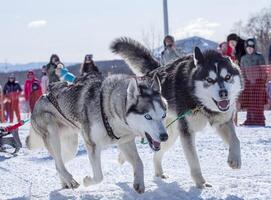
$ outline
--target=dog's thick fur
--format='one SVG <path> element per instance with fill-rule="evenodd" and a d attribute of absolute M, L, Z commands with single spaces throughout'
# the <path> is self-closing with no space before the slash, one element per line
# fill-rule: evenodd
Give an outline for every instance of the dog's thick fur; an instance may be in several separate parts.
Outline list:
<path fill-rule="evenodd" d="M 93 173 L 93 177 L 87 176 L 84 179 L 84 185 L 87 186 L 101 182 L 103 178 L 101 166 L 101 150 L 105 147 L 111 144 L 116 143 L 124 156 L 132 164 L 134 171 L 134 189 L 140 193 L 144 192 L 145 186 L 144 187 L 143 165 L 137 151 L 134 139 L 137 135 L 144 136 L 148 133 L 151 139 L 159 142 L 167 140 L 167 135 L 163 120 L 167 109 L 166 101 L 161 97 L 160 85 L 157 80 L 148 77 L 138 78 L 133 76 L 119 75 L 108 76 L 104 81 L 99 74 L 89 74 L 78 79 L 74 85 L 67 85 L 67 83 L 55 83 L 50 90 L 50 94 L 54 96 L 56 103 L 50 99 L 47 95 L 41 97 L 36 104 L 31 117 L 31 125 L 30 134 L 26 140 L 27 148 L 32 149 L 45 146 L 55 161 L 56 169 L 60 177 L 63 187 L 72 188 L 79 186 L 63 164 L 75 157 L 77 151 L 78 141 L 78 135 L 81 131 L 85 144 Z M 104 124 L 102 116 L 102 110 L 103 110 L 114 133 L 119 140 L 109 136 Z M 148 120 L 145 118 L 148 114 Z"/>
<path fill-rule="evenodd" d="M 171 131 L 168 141 L 162 145 L 161 150 L 154 155 L 155 176 L 165 178 L 161 163 L 162 158 L 167 149 L 175 142 L 177 137 L 180 136 L 184 152 L 190 168 L 190 172 L 193 179 L 198 187 L 210 186 L 203 178 L 195 145 L 195 133 L 202 130 L 208 123 L 217 130 L 219 134 L 229 146 L 228 165 L 235 170 L 241 167 L 240 143 L 236 135 L 233 123 L 233 118 L 235 107 L 235 102 L 243 86 L 242 78 L 238 66 L 232 63 L 230 59 L 224 57 L 214 50 L 209 50 L 203 53 L 196 47 L 193 55 L 181 58 L 174 62 L 165 66 L 161 66 L 144 46 L 133 40 L 128 38 L 119 38 L 112 43 L 111 48 L 113 52 L 122 56 L 136 75 L 151 75 L 155 74 L 160 78 L 162 86 L 162 94 L 168 102 L 169 110 L 168 118 L 170 122 L 180 114 L 199 107 L 199 111 L 180 120 L 169 127 Z"/>

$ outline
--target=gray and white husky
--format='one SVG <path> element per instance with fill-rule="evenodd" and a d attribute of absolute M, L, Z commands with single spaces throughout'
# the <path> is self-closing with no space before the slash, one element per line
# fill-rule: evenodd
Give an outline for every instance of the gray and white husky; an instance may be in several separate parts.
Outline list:
<path fill-rule="evenodd" d="M 147 49 L 139 43 L 129 38 L 121 38 L 114 41 L 111 47 L 112 51 L 122 56 L 136 75 L 151 75 L 155 74 L 161 79 L 162 95 L 167 99 L 169 110 L 168 119 L 171 121 L 184 112 L 194 110 L 199 110 L 179 120 L 169 127 L 171 132 L 168 141 L 161 146 L 161 150 L 154 155 L 155 176 L 165 178 L 161 163 L 163 155 L 176 140 L 179 135 L 180 137 L 184 152 L 190 168 L 190 172 L 193 179 L 196 184 L 200 188 L 211 185 L 206 183 L 201 171 L 200 165 L 195 146 L 195 133 L 202 130 L 208 123 L 217 130 L 219 134 L 229 146 L 228 164 L 231 168 L 236 169 L 241 167 L 240 143 L 236 135 L 235 128 L 233 124 L 233 117 L 235 109 L 235 101 L 243 87 L 242 77 L 238 66 L 233 63 L 229 58 L 225 57 L 213 50 L 209 50 L 203 53 L 196 47 L 193 55 L 178 59 L 172 63 L 165 66 L 160 66 Z"/>
<path fill-rule="evenodd" d="M 167 140 L 168 136 L 164 124 L 164 119 L 166 115 L 167 105 L 165 99 L 162 98 L 160 84 L 157 78 L 128 76 L 126 75 L 114 75 L 102 80 L 101 76 L 96 74 L 90 74 L 81 78 L 73 85 L 67 85 L 67 83 L 57 83 L 52 86 L 49 94 L 41 97 L 35 106 L 34 110 L 31 117 L 31 123 L 30 134 L 26 140 L 27 148 L 32 149 L 45 146 L 55 161 L 55 165 L 63 187 L 70 188 L 77 188 L 79 185 L 63 164 L 75 157 L 77 151 L 78 141 L 78 135 L 81 131 L 85 144 L 93 173 L 93 177 L 87 175 L 83 181 L 85 186 L 96 184 L 102 181 L 103 177 L 101 166 L 101 152 L 104 147 L 113 144 L 117 144 L 120 150 L 127 160 L 132 164 L 134 172 L 134 188 L 138 193 L 143 193 L 145 188 L 144 184 L 143 165 L 136 148 L 134 140 L 136 136 L 147 137 L 151 148 L 155 151 L 160 150 L 160 143 Z"/>

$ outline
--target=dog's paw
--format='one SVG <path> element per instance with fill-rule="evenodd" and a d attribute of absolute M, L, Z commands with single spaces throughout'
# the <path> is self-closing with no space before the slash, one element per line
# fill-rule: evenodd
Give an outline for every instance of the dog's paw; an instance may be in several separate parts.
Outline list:
<path fill-rule="evenodd" d="M 85 187 L 87 187 L 91 185 L 93 181 L 93 179 L 89 176 L 85 176 L 83 180 L 83 183 Z"/>
<path fill-rule="evenodd" d="M 232 169 L 240 169 L 241 167 L 241 158 L 240 154 L 235 154 L 230 152 L 228 157 L 228 161 L 227 161 L 229 165 Z"/>
<path fill-rule="evenodd" d="M 162 178 L 160 179 L 165 179 L 169 178 L 167 175 L 163 174 L 155 174 L 155 177 Z"/>
<path fill-rule="evenodd" d="M 133 186 L 136 192 L 139 192 L 137 193 L 141 194 L 145 192 L 145 188 L 144 183 L 134 183 Z"/>
<path fill-rule="evenodd" d="M 95 177 L 97 178 L 93 177 L 87 176 L 83 179 L 83 183 L 85 187 L 87 187 L 91 185 L 97 184 L 101 182 L 102 182 L 103 178 L 102 176 L 100 177 Z"/>
<path fill-rule="evenodd" d="M 71 180 L 66 182 L 62 182 L 62 187 L 66 189 L 75 189 L 79 187 L 81 185 L 73 179 L 71 179 Z"/>
<path fill-rule="evenodd" d="M 207 187 L 212 187 L 212 185 L 208 183 L 204 182 L 205 183 L 196 183 L 196 187 L 200 189 L 209 188 Z"/>

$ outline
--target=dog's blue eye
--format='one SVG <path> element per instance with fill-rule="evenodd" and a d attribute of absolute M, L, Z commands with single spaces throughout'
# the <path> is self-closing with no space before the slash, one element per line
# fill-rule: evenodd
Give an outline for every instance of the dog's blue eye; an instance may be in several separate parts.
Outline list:
<path fill-rule="evenodd" d="M 148 120 L 152 120 L 152 117 L 148 114 L 147 113 L 144 117 Z"/>
<path fill-rule="evenodd" d="M 207 77 L 206 80 L 208 83 L 214 84 L 215 82 L 215 80 L 209 77 Z"/>
<path fill-rule="evenodd" d="M 166 113 L 164 113 L 162 117 L 163 118 L 167 117 L 166 116 Z"/>

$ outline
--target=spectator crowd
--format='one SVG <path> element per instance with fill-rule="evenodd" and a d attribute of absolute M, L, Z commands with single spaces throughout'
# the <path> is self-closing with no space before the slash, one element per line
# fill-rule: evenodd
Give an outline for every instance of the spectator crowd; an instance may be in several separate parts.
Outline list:
<path fill-rule="evenodd" d="M 271 99 L 271 82 L 267 82 L 267 72 L 266 68 L 268 63 L 271 64 L 271 44 L 269 50 L 269 59 L 266 63 L 263 55 L 257 51 L 256 38 L 249 38 L 245 40 L 233 32 L 227 36 L 226 41 L 219 44 L 218 50 L 222 55 L 230 58 L 233 62 L 241 67 L 245 83 L 245 88 L 238 101 L 237 104 L 238 109 L 245 109 L 247 113 L 246 119 L 243 125 L 257 125 L 264 126 L 265 124 L 264 108 L 268 98 Z M 35 104 L 41 95 L 47 93 L 49 84 L 60 81 L 66 81 L 69 83 L 74 83 L 75 77 L 61 61 L 58 55 L 54 54 L 53 53 L 48 64 L 43 66 L 41 70 L 42 76 L 38 79 L 33 71 L 27 71 L 26 78 L 24 85 L 24 89 L 22 89 L 20 84 L 17 82 L 14 74 L 10 74 L 6 83 L 2 88 L 0 85 L 0 122 L 6 122 L 14 123 L 14 113 L 18 121 L 20 121 L 20 110 L 19 101 L 20 97 L 24 97 L 30 113 L 32 112 Z M 166 65 L 173 62 L 182 56 L 181 50 L 176 47 L 175 41 L 173 36 L 167 35 L 163 41 L 164 49 L 161 53 L 160 62 L 162 66 Z M 92 55 L 86 55 L 80 69 L 80 75 L 84 75 L 92 71 L 99 72 L 98 68 L 94 63 Z"/>
<path fill-rule="evenodd" d="M 0 122 L 4 122 L 15 123 L 14 117 L 15 115 L 18 123 L 21 119 L 20 98 L 26 102 L 28 113 L 30 113 L 33 111 L 35 104 L 42 94 L 46 94 L 48 92 L 49 84 L 60 81 L 66 81 L 70 83 L 74 82 L 75 76 L 71 73 L 69 71 L 60 60 L 59 55 L 53 54 L 50 58 L 49 63 L 41 68 L 42 75 L 39 80 L 36 76 L 33 70 L 28 71 L 26 75 L 26 79 L 24 83 L 23 90 L 20 84 L 16 80 L 15 74 L 10 74 L 7 81 L 3 87 L 0 84 Z M 92 71 L 99 72 L 98 68 L 94 63 L 92 55 L 86 55 L 83 63 L 80 70 L 80 74 L 83 75 Z"/>
<path fill-rule="evenodd" d="M 263 55 L 257 51 L 257 46 L 255 38 L 249 38 L 245 40 L 236 34 L 233 33 L 228 35 L 226 41 L 219 44 L 218 51 L 224 56 L 228 57 L 236 64 L 240 66 L 244 78 L 245 84 L 245 88 L 240 97 L 237 104 L 238 109 L 243 109 L 247 111 L 246 119 L 242 125 L 250 125 L 265 126 L 264 106 L 268 103 L 268 97 L 271 102 L 271 81 L 268 82 L 268 73 L 270 77 L 271 71 L 271 67 L 265 64 L 271 64 L 271 44 L 269 50 L 269 60 L 266 62 Z M 164 49 L 161 54 L 160 61 L 161 65 L 166 65 L 169 63 L 171 63 L 181 57 L 180 49 L 177 48 L 173 37 L 168 35 L 164 39 Z M 235 122 L 237 125 L 237 114 L 236 116 Z"/>

